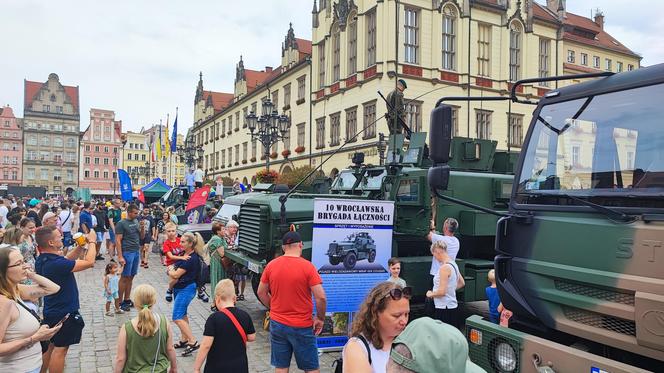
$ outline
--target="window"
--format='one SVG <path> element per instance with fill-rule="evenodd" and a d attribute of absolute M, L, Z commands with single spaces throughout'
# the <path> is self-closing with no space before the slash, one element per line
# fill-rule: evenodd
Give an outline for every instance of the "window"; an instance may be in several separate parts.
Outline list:
<path fill-rule="evenodd" d="M 248 150 L 248 142 L 244 142 L 242 145 L 242 152 L 243 156 L 242 157 L 243 161 L 247 162 Z"/>
<path fill-rule="evenodd" d="M 34 136 L 30 136 L 29 138 L 28 136 L 27 143 L 29 145 L 37 145 L 37 138 Z"/>
<path fill-rule="evenodd" d="M 109 174 L 108 171 L 104 171 L 103 173 L 103 177 L 104 179 L 108 179 L 109 178 Z"/>
<path fill-rule="evenodd" d="M 276 91 L 272 92 L 272 102 L 274 106 L 273 105 L 273 110 L 278 110 L 279 112 L 279 92 L 278 90 L 274 90 Z"/>
<path fill-rule="evenodd" d="M 510 48 L 509 73 L 509 77 L 510 81 L 516 81 L 520 79 L 521 69 L 520 70 L 521 58 L 521 26 L 516 22 L 512 22 L 510 29 Z"/>
<path fill-rule="evenodd" d="M 257 142 L 256 140 L 252 140 L 251 147 L 251 157 L 255 159 L 257 155 Z"/>
<path fill-rule="evenodd" d="M 47 136 L 43 136 L 41 142 L 41 146 L 49 146 L 50 144 L 50 138 Z"/>
<path fill-rule="evenodd" d="M 98 170 L 95 170 L 93 173 L 93 177 L 97 179 L 98 179 L 100 174 Z"/>
<path fill-rule="evenodd" d="M 340 77 L 340 31 L 338 26 L 339 25 L 335 26 L 332 34 L 333 60 L 333 71 L 332 82 L 336 82 L 339 81 Z"/>
<path fill-rule="evenodd" d="M 67 177 L 67 181 L 69 182 L 73 182 L 74 178 L 74 174 L 73 170 L 69 169 L 66 170 Z"/>
<path fill-rule="evenodd" d="M 375 138 L 376 134 L 376 101 L 371 101 L 373 102 L 363 104 L 363 126 L 364 134 L 363 139 Z"/>
<path fill-rule="evenodd" d="M 350 22 L 347 29 L 348 49 L 348 62 L 347 75 L 354 75 L 357 71 L 357 26 L 356 15 L 352 14 L 349 18 L 350 18 Z"/>
<path fill-rule="evenodd" d="M 478 31 L 478 75 L 488 77 L 490 74 L 490 67 L 491 45 L 490 41 L 491 39 L 491 26 L 484 24 L 479 24 Z"/>
<path fill-rule="evenodd" d="M 76 147 L 76 140 L 73 138 L 68 138 L 67 141 L 67 147 L 73 148 Z"/>
<path fill-rule="evenodd" d="M 355 137 L 357 130 L 357 106 L 346 110 L 346 131 L 345 133 L 346 141 L 353 142 L 357 141 L 357 138 Z"/>
<path fill-rule="evenodd" d="M 236 145 L 235 146 L 235 163 L 238 164 L 240 160 L 240 145 L 238 144 Z"/>
<path fill-rule="evenodd" d="M 330 115 L 331 126 L 330 137 L 330 146 L 336 146 L 340 144 L 340 113 L 337 113 Z"/>
<path fill-rule="evenodd" d="M 303 102 L 305 98 L 306 88 L 306 75 L 302 76 L 297 79 L 298 85 L 298 90 L 297 97 L 298 101 L 302 100 Z"/>
<path fill-rule="evenodd" d="M 94 160 L 94 164 L 96 165 L 100 164 L 100 159 L 97 157 L 95 157 Z"/>
<path fill-rule="evenodd" d="M 36 170 L 33 168 L 28 168 L 27 171 L 27 178 L 30 179 L 35 179 L 36 177 Z"/>
<path fill-rule="evenodd" d="M 229 147 L 228 150 L 228 165 L 229 167 L 232 166 L 233 160 L 232 162 L 233 157 L 232 152 L 232 147 Z"/>
<path fill-rule="evenodd" d="M 628 64 L 628 71 L 630 71 L 634 70 L 634 65 L 632 64 Z"/>
<path fill-rule="evenodd" d="M 325 84 L 325 42 L 323 41 L 322 40 L 318 46 L 319 72 L 318 71 L 319 88 L 324 88 Z"/>
<path fill-rule="evenodd" d="M 442 68 L 448 70 L 456 70 L 455 56 L 456 44 L 456 10 L 451 6 L 445 6 L 443 9 L 442 32 Z"/>
<path fill-rule="evenodd" d="M 550 39 L 540 38 L 539 41 L 539 77 L 541 78 L 550 77 Z M 540 85 L 543 86 L 548 86 L 548 82 L 541 82 Z"/>
<path fill-rule="evenodd" d="M 404 30 L 405 60 L 406 63 L 418 64 L 418 49 L 419 43 L 418 26 L 418 10 L 407 8 L 405 9 Z"/>
<path fill-rule="evenodd" d="M 223 149 L 221 151 L 221 164 L 222 168 L 225 167 L 226 163 L 226 151 L 227 150 Z"/>
<path fill-rule="evenodd" d="M 90 178 L 90 172 L 89 170 L 85 170 L 84 173 L 84 177 L 86 178 Z"/>
<path fill-rule="evenodd" d="M 233 118 L 231 114 L 228 118 L 228 127 L 227 134 L 232 134 L 233 128 L 232 130 L 233 124 Z"/>
<path fill-rule="evenodd" d="M 318 118 L 316 121 L 316 149 L 321 149 L 325 147 L 325 117 L 321 117 L 323 118 Z"/>
<path fill-rule="evenodd" d="M 593 56 L 593 67 L 599 69 L 600 67 L 600 57 L 596 56 Z"/>
<path fill-rule="evenodd" d="M 221 122 L 221 130 L 220 134 L 222 137 L 225 136 L 226 121 L 224 118 Z M 254 113 L 256 113 L 255 110 Z"/>
<path fill-rule="evenodd" d="M 235 115 L 236 122 L 235 123 L 235 131 L 239 131 L 240 127 L 239 128 L 240 122 L 240 112 L 236 112 Z M 277 103 L 275 101 L 275 108 L 277 107 Z M 277 93 L 276 91 L 275 93 Z"/>
<path fill-rule="evenodd" d="M 376 18 L 376 10 L 375 8 L 366 14 L 367 30 L 367 67 L 374 65 L 376 62 L 376 48 L 377 42 L 376 25 L 377 27 Z"/>
<path fill-rule="evenodd" d="M 90 164 L 90 157 L 85 157 L 85 164 Z"/>
<path fill-rule="evenodd" d="M 221 135 L 220 128 L 220 123 L 217 122 L 215 126 L 216 139 L 217 138 L 218 140 L 220 133 Z"/>
<path fill-rule="evenodd" d="M 50 112 L 50 105 L 43 105 L 43 112 Z"/>
<path fill-rule="evenodd" d="M 289 83 L 283 87 L 284 95 L 284 104 L 283 102 L 284 107 L 290 107 L 291 95 L 291 84 Z M 245 115 L 246 113 L 246 107 L 245 109 Z"/>
<path fill-rule="evenodd" d="M 99 146 L 95 146 L 95 152 L 99 152 L 100 148 Z"/>
<path fill-rule="evenodd" d="M 108 158 L 104 158 L 103 163 L 105 165 L 109 165 L 109 160 Z"/>
<path fill-rule="evenodd" d="M 567 62 L 570 63 L 575 63 L 575 51 L 571 50 L 568 50 L 567 53 Z"/>
<path fill-rule="evenodd" d="M 612 60 L 607 58 L 605 58 L 605 70 L 607 71 L 611 71 L 612 69 Z"/>
<path fill-rule="evenodd" d="M 421 132 L 421 102 L 407 101 L 409 102 L 405 107 L 405 121 L 413 132 Z"/>
<path fill-rule="evenodd" d="M 88 152 L 89 152 L 91 148 L 89 147 L 91 146 L 87 145 L 85 147 L 85 151 Z M 132 145 L 131 143 L 130 145 Z"/>
<path fill-rule="evenodd" d="M 452 109 L 452 131 L 451 129 L 452 136 L 458 136 L 459 134 L 459 125 L 458 121 L 459 107 L 453 106 Z"/>
<path fill-rule="evenodd" d="M 580 56 L 580 61 L 581 65 L 586 66 L 588 65 L 588 55 L 585 53 L 581 53 Z"/>
<path fill-rule="evenodd" d="M 523 142 L 523 115 L 513 114 L 508 117 L 509 127 L 509 137 L 511 146 L 521 147 Z"/>
<path fill-rule="evenodd" d="M 476 130 L 477 138 L 482 139 L 490 139 L 491 135 L 491 116 L 492 112 L 484 110 L 476 109 Z"/>
<path fill-rule="evenodd" d="M 296 126 L 297 128 L 297 146 L 300 147 L 304 147 L 305 145 L 305 123 L 301 123 Z"/>
<path fill-rule="evenodd" d="M 209 128 L 206 128 L 205 131 L 205 143 L 208 143 L 209 141 Z"/>
<path fill-rule="evenodd" d="M 245 107 L 243 108 L 242 119 L 243 124 L 242 128 L 246 128 L 248 127 L 247 123 L 246 118 L 248 115 L 248 107 Z"/>
<path fill-rule="evenodd" d="M 617 62 L 617 72 L 623 72 L 623 63 L 621 62 Z"/>
<path fill-rule="evenodd" d="M 49 178 L 49 170 L 47 169 L 41 169 L 40 172 L 40 176 L 41 180 L 48 180 Z"/>

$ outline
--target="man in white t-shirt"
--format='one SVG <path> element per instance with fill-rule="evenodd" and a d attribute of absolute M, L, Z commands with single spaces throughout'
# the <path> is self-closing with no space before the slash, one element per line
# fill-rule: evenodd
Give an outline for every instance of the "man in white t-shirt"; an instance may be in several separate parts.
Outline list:
<path fill-rule="evenodd" d="M 458 231 L 459 225 L 458 221 L 452 217 L 445 220 L 443 228 L 443 234 L 438 234 L 433 231 L 430 232 L 427 237 L 431 243 L 443 240 L 447 246 L 447 252 L 451 259 L 455 260 L 460 248 L 460 244 L 458 239 L 453 235 Z M 440 265 L 438 261 L 432 258 L 432 263 L 430 271 L 430 275 L 433 276 L 438 272 Z"/>
<path fill-rule="evenodd" d="M 68 203 L 64 202 L 60 204 L 62 209 L 58 217 L 59 225 L 62 231 L 63 241 L 65 249 L 72 245 L 72 227 L 73 215 L 69 207 Z"/>
<path fill-rule="evenodd" d="M 194 177 L 195 187 L 197 188 L 201 188 L 203 185 L 204 172 L 201 165 L 198 165 L 198 167 L 195 171 L 194 173 Z"/>

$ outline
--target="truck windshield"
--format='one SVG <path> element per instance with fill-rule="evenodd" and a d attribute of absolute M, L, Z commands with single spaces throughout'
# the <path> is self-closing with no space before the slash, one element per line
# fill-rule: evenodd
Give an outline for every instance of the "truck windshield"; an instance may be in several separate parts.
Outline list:
<path fill-rule="evenodd" d="M 221 206 L 221 207 L 216 215 L 215 214 L 214 220 L 223 222 L 224 224 L 233 219 L 233 215 L 237 216 L 240 210 L 240 206 L 226 203 Z"/>
<path fill-rule="evenodd" d="M 626 91 L 616 92 L 543 106 L 535 121 L 531 136 L 527 141 L 525 157 L 520 173 L 516 199 L 517 203 L 558 204 L 555 195 L 569 195 L 582 198 L 601 197 L 600 203 L 618 206 L 644 206 L 644 200 L 660 200 L 664 193 L 664 107 L 661 100 L 664 94 L 664 85 L 660 84 Z M 619 199 L 621 202 L 606 202 Z"/>
<path fill-rule="evenodd" d="M 379 190 L 382 184 L 383 179 L 388 173 L 382 168 L 378 169 L 366 169 L 361 175 L 361 180 L 357 187 L 357 190 Z M 357 181 L 357 177 L 352 170 L 344 170 L 339 173 L 332 186 L 332 190 L 342 191 L 351 190 Z"/>
<path fill-rule="evenodd" d="M 332 190 L 351 190 L 357 179 L 351 170 L 344 170 L 339 173 L 332 186 Z"/>

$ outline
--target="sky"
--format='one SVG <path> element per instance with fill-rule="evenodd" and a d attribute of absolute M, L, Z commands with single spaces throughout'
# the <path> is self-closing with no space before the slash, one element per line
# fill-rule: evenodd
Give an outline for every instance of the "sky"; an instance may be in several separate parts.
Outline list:
<path fill-rule="evenodd" d="M 88 126 L 90 107 L 116 111 L 116 120 L 123 120 L 123 130 L 137 131 L 166 120 L 168 113 L 172 124 L 177 106 L 179 110 L 179 132 L 184 134 L 193 121 L 193 103 L 199 72 L 203 72 L 204 88 L 210 91 L 233 92 L 236 65 L 242 55 L 246 69 L 262 70 L 265 66 L 279 66 L 281 58 L 281 46 L 291 21 L 297 38 L 311 39 L 311 11 L 314 0 L 199 0 L 195 1 L 153 0 L 78 1 L 2 0 L 0 18 L 0 105 L 10 105 L 18 118 L 23 116 L 23 79 L 45 82 L 51 72 L 57 73 L 62 84 L 79 86 L 82 130 Z M 664 1 L 632 0 L 567 0 L 568 11 L 587 17 L 599 6 L 605 15 L 605 29 L 629 48 L 643 56 L 642 66 L 664 62 L 664 18 L 658 16 L 664 13 Z"/>

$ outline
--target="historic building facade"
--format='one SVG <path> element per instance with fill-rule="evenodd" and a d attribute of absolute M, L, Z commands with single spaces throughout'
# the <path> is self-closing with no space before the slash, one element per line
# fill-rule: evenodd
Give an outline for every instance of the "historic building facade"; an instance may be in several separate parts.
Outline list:
<path fill-rule="evenodd" d="M 23 175 L 23 184 L 30 186 L 41 186 L 47 188 L 48 193 L 63 194 L 71 194 L 78 185 L 80 120 L 79 105 L 79 87 L 61 85 L 58 75 L 51 73 L 45 83 L 25 80 L 24 85 L 24 121 L 23 146 L 24 150 Z"/>
<path fill-rule="evenodd" d="M 149 183 L 148 175 L 144 172 L 142 173 L 138 171 L 141 167 L 146 168 L 150 157 L 149 138 L 144 134 L 140 132 L 136 133 L 136 132 L 129 131 L 124 134 L 125 143 L 124 144 L 122 157 L 123 161 L 123 167 L 132 178 L 132 186 L 137 187 L 141 187 Z"/>
<path fill-rule="evenodd" d="M 4 108 L 0 107 L 0 149 L 2 149 L 0 160 L 0 185 L 22 185 L 22 166 L 23 162 L 22 141 L 22 119 L 16 118 L 11 107 L 5 106 Z"/>
<path fill-rule="evenodd" d="M 110 196 L 118 194 L 117 169 L 121 167 L 122 155 L 122 121 L 116 121 L 114 112 L 110 110 L 96 109 L 92 108 L 90 112 L 90 123 L 86 130 L 82 132 L 80 144 L 79 188 L 90 188 L 92 196 Z"/>
<path fill-rule="evenodd" d="M 291 136 L 301 153 L 293 152 L 293 144 L 289 144 L 290 155 L 285 160 L 275 146 L 273 167 L 282 171 L 303 164 L 316 165 L 345 143 L 344 150 L 323 166 L 325 173 L 349 166 L 353 152 L 365 152 L 365 163 L 379 164 L 378 143 L 381 132 L 387 136 L 386 105 L 376 91 L 385 95 L 394 90 L 398 79 L 404 79 L 408 86 L 404 94 L 406 124 L 414 131 L 428 131 L 430 113 L 439 98 L 447 96 L 507 96 L 514 83 L 519 79 L 606 70 L 638 68 L 640 58 L 603 30 L 603 15 L 592 20 L 566 12 L 564 0 L 548 0 L 544 5 L 534 1 L 470 0 L 404 0 L 397 2 L 369 0 L 315 0 L 312 15 L 312 43 L 308 67 L 301 67 L 305 83 L 305 104 L 295 108 L 290 100 Z M 273 70 L 252 71 L 252 82 L 258 82 L 254 90 L 242 91 L 244 65 L 241 59 L 237 68 L 234 100 L 217 113 L 204 116 L 197 111 L 192 135 L 206 148 L 204 164 L 209 173 L 249 179 L 266 163 L 260 157 L 260 149 L 255 153 L 246 129 L 240 130 L 247 112 L 252 110 L 252 99 L 260 106 L 259 98 L 272 95 L 287 105 L 281 94 L 289 83 L 291 101 L 293 83 L 282 77 L 284 62 L 276 75 Z M 499 149 L 520 150 L 533 106 L 494 101 L 490 102 L 453 102 L 453 136 L 496 140 Z M 519 85 L 515 92 L 522 99 L 536 99 L 555 87 L 576 81 Z M 567 62 L 568 50 L 610 63 L 600 69 L 585 69 Z M 200 80 L 196 107 L 202 106 L 202 84 Z M 299 73 L 287 73 L 296 80 Z"/>
<path fill-rule="evenodd" d="M 132 179 L 133 187 L 139 188 L 151 182 L 154 178 L 158 177 L 165 181 L 169 186 L 184 184 L 185 167 L 177 153 L 166 153 L 166 127 L 158 125 L 143 129 L 138 133 L 130 131 L 124 134 L 126 141 L 124 145 L 123 166 Z M 161 157 L 158 157 L 155 149 L 153 158 L 153 146 L 156 146 L 155 136 L 159 135 L 159 128 L 162 132 L 162 152 Z M 184 139 L 183 135 L 177 134 L 177 145 L 183 145 Z"/>

